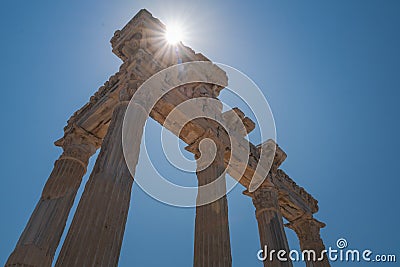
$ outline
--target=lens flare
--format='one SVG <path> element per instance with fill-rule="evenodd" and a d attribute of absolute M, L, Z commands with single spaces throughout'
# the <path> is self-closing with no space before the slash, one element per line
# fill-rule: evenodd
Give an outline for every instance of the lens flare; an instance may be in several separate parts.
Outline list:
<path fill-rule="evenodd" d="M 168 25 L 165 35 L 165 37 L 168 43 L 173 45 L 178 43 L 178 42 L 182 41 L 183 37 L 183 33 L 181 27 L 178 25 L 170 25 L 169 27 Z"/>

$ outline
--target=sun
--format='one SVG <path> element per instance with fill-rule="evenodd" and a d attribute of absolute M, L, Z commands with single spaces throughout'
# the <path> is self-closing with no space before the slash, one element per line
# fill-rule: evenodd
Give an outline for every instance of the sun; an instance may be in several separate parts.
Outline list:
<path fill-rule="evenodd" d="M 172 45 L 174 45 L 183 40 L 183 33 L 181 27 L 178 25 L 169 25 L 171 26 L 167 26 L 165 37 L 168 43 Z"/>

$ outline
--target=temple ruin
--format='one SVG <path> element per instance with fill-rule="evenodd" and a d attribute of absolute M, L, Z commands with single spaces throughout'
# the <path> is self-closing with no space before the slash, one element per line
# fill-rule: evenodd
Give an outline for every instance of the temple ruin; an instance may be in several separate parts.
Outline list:
<path fill-rule="evenodd" d="M 88 103 L 72 115 L 64 129 L 64 136 L 54 143 L 64 151 L 56 161 L 38 202 L 14 250 L 9 257 L 6 266 L 51 266 L 79 187 L 88 165 L 89 158 L 100 148 L 99 154 L 76 211 L 59 255 L 54 266 L 117 266 L 120 253 L 134 180 L 126 165 L 122 149 L 122 122 L 130 99 L 140 85 L 155 73 L 177 63 L 175 50 L 163 51 L 156 37 L 165 32 L 165 26 L 146 10 L 142 10 L 121 30 L 116 31 L 111 40 L 113 51 L 123 62 L 118 72 L 111 76 L 90 99 Z M 244 163 L 246 171 L 242 174 L 233 167 L 227 172 L 245 188 L 244 194 L 252 199 L 258 224 L 261 248 L 265 246 L 273 250 L 289 249 L 284 227 L 292 228 L 298 236 L 302 250 L 313 250 L 320 254 L 325 248 L 319 232 L 326 225 L 313 217 L 318 210 L 318 202 L 306 190 L 299 186 L 279 167 L 286 158 L 285 153 L 277 144 L 272 166 L 262 185 L 252 193 L 248 188 L 260 160 L 260 150 L 267 142 L 255 146 L 244 138 L 256 126 L 239 108 L 219 114 L 228 121 L 233 111 L 245 126 L 246 132 L 239 133 L 233 137 L 249 146 L 249 161 Z M 194 257 L 193 266 L 232 266 L 228 217 L 228 204 L 225 196 L 211 203 L 196 207 Z M 188 145 L 187 150 L 194 153 L 197 159 L 199 141 L 206 137 L 212 139 L 217 145 L 216 158 L 210 166 L 197 173 L 199 184 L 209 183 L 224 171 L 229 160 L 226 141 L 217 125 L 205 120 L 194 120 L 177 136 Z M 191 85 L 189 94 L 181 90 L 173 90 L 169 96 L 160 100 L 150 113 L 150 117 L 162 125 L 173 107 L 189 99 L 204 95 L 217 99 L 222 87 L 199 83 Z M 204 56 L 179 43 L 181 62 L 211 61 Z M 139 102 L 135 103 L 135 118 L 141 126 L 149 117 Z M 306 261 L 307 266 L 330 266 L 327 257 L 320 261 Z M 291 261 L 283 262 L 275 261 L 264 261 L 264 266 L 292 266 Z M 143 129 L 136 127 L 132 133 L 137 140 L 135 147 L 139 147 Z M 289 223 L 284 226 L 283 216 Z M 139 154 L 136 150 L 136 163 Z"/>

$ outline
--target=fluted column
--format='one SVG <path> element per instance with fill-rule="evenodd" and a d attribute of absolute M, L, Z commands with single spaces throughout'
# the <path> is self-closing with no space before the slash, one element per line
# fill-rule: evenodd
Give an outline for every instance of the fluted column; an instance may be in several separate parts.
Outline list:
<path fill-rule="evenodd" d="M 110 125 L 97 160 L 83 194 L 67 236 L 55 265 L 68 267 L 75 266 L 117 266 L 129 207 L 133 178 L 127 167 L 123 153 L 122 142 L 122 128 L 124 116 L 128 105 L 125 98 L 114 110 Z M 130 133 L 134 141 L 131 148 L 135 158 L 134 166 L 136 166 L 144 124 L 148 116 L 146 112 L 141 105 L 132 103 L 134 110 L 132 119 L 136 126 Z"/>
<path fill-rule="evenodd" d="M 325 224 L 313 218 L 311 214 L 306 214 L 301 217 L 285 225 L 294 230 L 299 238 L 300 243 L 300 247 L 305 257 L 307 267 L 329 267 L 330 265 L 329 261 L 325 252 L 323 255 L 321 251 L 325 250 L 325 246 L 320 236 L 320 229 L 326 226 Z M 315 252 L 316 261 L 310 260 L 308 258 L 308 254 L 313 255 L 313 252 Z M 308 251 L 307 254 L 303 252 Z"/>
<path fill-rule="evenodd" d="M 256 218 L 258 223 L 259 233 L 261 248 L 264 253 L 263 257 L 265 258 L 264 262 L 264 266 L 292 266 L 289 256 L 289 248 L 286 235 L 284 229 L 283 221 L 278 202 L 278 191 L 272 183 L 268 179 L 258 188 L 254 192 L 250 193 L 248 191 L 244 192 L 247 195 L 251 196 L 255 209 Z M 278 251 L 286 251 L 280 255 L 279 256 Z"/>
<path fill-rule="evenodd" d="M 68 216 L 83 176 L 85 174 L 89 158 L 100 144 L 101 140 L 85 132 L 84 130 L 77 127 L 73 127 L 70 132 L 66 133 L 65 137 L 56 142 L 56 145 L 63 147 L 64 151 L 60 158 L 55 162 L 53 170 L 45 186 L 40 199 L 27 224 L 17 244 L 15 249 L 10 256 L 5 266 L 41 266 L 39 267 L 51 266 L 52 261 L 67 221 Z"/>
<path fill-rule="evenodd" d="M 204 189 L 198 188 L 197 204 L 202 206 L 196 206 L 194 253 L 194 267 L 214 266 L 223 267 L 232 266 L 228 216 L 228 208 L 226 194 L 225 167 L 224 164 L 224 147 L 220 145 L 219 140 L 213 139 L 217 146 L 216 150 L 202 149 L 200 155 L 197 143 L 186 148 L 194 153 L 197 160 L 197 175 L 199 187 L 209 184 L 221 176 L 212 188 Z M 204 168 L 205 162 L 209 162 L 211 151 L 215 151 L 215 158 L 208 167 Z M 222 197 L 208 204 L 202 205 L 207 199 L 214 198 L 218 195 Z"/>

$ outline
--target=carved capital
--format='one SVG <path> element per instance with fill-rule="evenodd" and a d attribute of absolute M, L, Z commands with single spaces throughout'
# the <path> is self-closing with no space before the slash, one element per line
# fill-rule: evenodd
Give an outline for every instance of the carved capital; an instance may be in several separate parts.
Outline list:
<path fill-rule="evenodd" d="M 205 131 L 203 135 L 198 138 L 192 143 L 184 148 L 186 149 L 186 150 L 194 154 L 196 159 L 199 159 L 202 153 L 208 153 L 213 151 L 207 150 L 202 148 L 202 141 L 206 139 L 208 139 L 214 143 L 215 147 L 219 152 L 224 153 L 229 146 L 229 145 L 225 144 L 221 138 L 220 133 L 217 128 L 216 130 L 210 128 Z"/>
<path fill-rule="evenodd" d="M 124 72 L 123 78 L 120 85 L 121 87 L 119 95 L 119 100 L 123 102 L 124 101 L 130 101 L 133 95 L 140 92 L 142 95 L 136 98 L 137 102 L 140 101 L 144 103 L 137 103 L 143 105 L 141 106 L 146 107 L 150 104 L 153 104 L 153 98 L 151 90 L 141 90 L 137 92 L 138 88 L 149 78 L 153 75 L 161 70 L 163 68 L 154 60 L 153 56 L 146 51 L 140 48 L 136 52 L 132 57 L 130 62 L 126 62 L 121 65 L 120 72 Z"/>
<path fill-rule="evenodd" d="M 272 183 L 270 177 L 266 179 L 265 180 L 262 185 L 253 192 L 245 191 L 242 193 L 244 194 L 251 197 L 254 205 L 256 209 L 256 216 L 265 211 L 273 211 L 280 212 L 280 209 L 278 200 L 278 196 L 279 194 L 277 189 Z"/>
<path fill-rule="evenodd" d="M 119 94 L 119 100 L 122 102 L 126 101 L 130 101 L 130 100 L 144 81 L 141 77 L 134 72 L 130 72 L 126 74 L 125 82 L 121 85 L 122 87 Z"/>
<path fill-rule="evenodd" d="M 60 159 L 70 159 L 78 161 L 85 169 L 87 165 L 89 158 L 94 154 L 98 147 L 100 147 L 102 140 L 99 138 L 89 133 L 80 127 L 74 125 L 69 131 L 64 134 L 64 137 L 56 141 L 54 145 L 62 147 L 64 151 Z"/>
<path fill-rule="evenodd" d="M 185 148 L 188 151 L 193 153 L 195 157 L 197 165 L 196 171 L 199 178 L 199 173 L 211 167 L 217 167 L 219 175 L 225 171 L 225 166 L 224 157 L 227 150 L 227 146 L 220 139 L 216 129 L 209 128 L 205 133 L 194 142 Z"/>
<path fill-rule="evenodd" d="M 325 224 L 317 220 L 310 214 L 305 214 L 297 219 L 287 224 L 285 224 L 288 228 L 293 229 L 296 233 L 300 241 L 301 249 L 315 249 L 319 250 L 324 249 L 323 242 L 320 235 L 320 229 L 326 226 Z"/>

